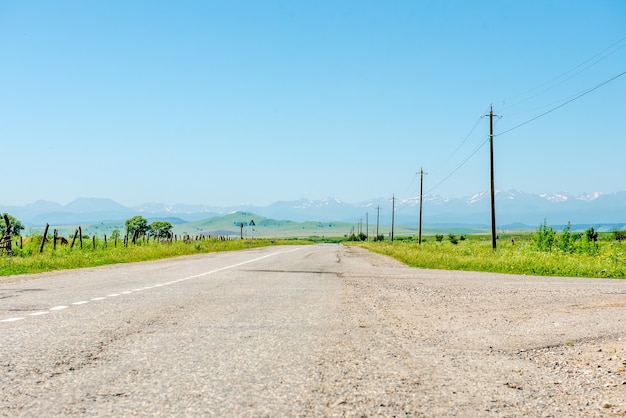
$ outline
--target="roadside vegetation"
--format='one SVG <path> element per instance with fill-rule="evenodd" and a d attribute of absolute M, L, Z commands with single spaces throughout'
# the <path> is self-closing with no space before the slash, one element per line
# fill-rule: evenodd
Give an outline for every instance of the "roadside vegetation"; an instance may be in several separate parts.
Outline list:
<path fill-rule="evenodd" d="M 82 250 L 78 245 L 70 249 L 69 245 L 59 246 L 54 250 L 51 244 L 46 246 L 43 252 L 39 253 L 41 237 L 32 237 L 24 244 L 22 249 L 14 247 L 12 256 L 2 255 L 0 261 L 0 276 L 5 276 L 36 273 L 57 270 L 91 267 L 113 264 L 137 262 L 222 251 L 231 251 L 282 244 L 299 244 L 308 243 L 308 240 L 265 239 L 243 240 L 239 239 L 225 240 L 217 238 L 190 240 L 165 241 L 138 239 L 135 244 L 130 243 L 125 247 L 123 241 L 110 241 L 105 244 L 103 239 L 89 239 L 84 241 Z"/>
<path fill-rule="evenodd" d="M 108 236 L 84 236 L 79 227 L 66 238 L 45 230 L 46 241 L 42 243 L 42 234 L 21 239 L 22 223 L 8 214 L 0 225 L 0 266 L 0 276 L 6 276 L 143 261 L 220 251 L 231 251 L 273 245 L 323 243 L 343 243 L 347 245 L 357 245 L 372 251 L 392 257 L 412 267 L 535 275 L 610 278 L 626 278 L 626 230 L 599 233 L 592 228 L 582 232 L 573 232 L 569 224 L 561 231 L 556 231 L 545 222 L 538 226 L 534 233 L 502 234 L 498 237 L 498 247 L 495 252 L 491 247 L 491 237 L 486 235 L 449 233 L 424 236 L 420 246 L 415 236 L 396 236 L 393 242 L 383 235 L 368 237 L 362 233 L 341 237 L 313 236 L 306 238 L 261 238 L 189 236 L 175 236 L 170 222 L 156 221 L 150 224 L 141 216 L 132 217 L 126 221 L 124 230 L 113 229 Z M 10 234 L 10 252 L 4 247 Z"/>
<path fill-rule="evenodd" d="M 43 235 L 23 238 L 19 236 L 24 227 L 19 221 L 9 215 L 11 243 L 9 251 L 4 247 L 0 253 L 0 276 L 6 276 L 35 273 L 58 270 L 100 266 L 104 265 L 145 261 L 189 255 L 223 251 L 232 251 L 273 245 L 310 243 L 310 240 L 270 239 L 241 239 L 230 237 L 176 236 L 171 233 L 171 223 L 159 221 L 148 224 L 144 218 L 137 216 L 126 221 L 126 229 L 124 234 L 117 229 L 108 237 L 84 236 L 78 227 L 75 234 L 68 236 L 69 240 L 64 237 L 57 237 L 56 233 L 46 233 L 46 240 L 42 243 Z M 0 225 L 0 237 L 7 237 L 6 226 Z"/>
<path fill-rule="evenodd" d="M 534 275 L 576 277 L 609 278 L 626 278 L 626 231 L 616 231 L 609 233 L 598 233 L 591 228 L 583 233 L 572 233 L 568 224 L 563 231 L 557 232 L 543 222 L 534 234 L 500 235 L 496 252 L 492 249 L 490 236 L 478 235 L 439 235 L 424 237 L 420 246 L 414 237 L 406 238 L 400 237 L 393 241 L 369 241 L 350 243 L 394 258 L 412 267 L 452 270 L 459 270 Z"/>

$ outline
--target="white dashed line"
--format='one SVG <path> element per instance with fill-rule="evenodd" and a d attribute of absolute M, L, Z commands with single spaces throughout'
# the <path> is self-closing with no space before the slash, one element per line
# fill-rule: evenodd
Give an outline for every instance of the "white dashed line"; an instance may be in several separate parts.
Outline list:
<path fill-rule="evenodd" d="M 267 254 L 260 257 L 224 267 L 198 274 L 163 283 L 155 284 L 154 285 L 111 294 L 105 297 L 96 297 L 89 300 L 78 301 L 70 304 L 76 306 L 90 303 L 90 301 L 100 301 L 108 298 L 120 296 L 151 289 L 175 284 L 189 280 L 206 276 L 222 271 L 230 269 L 254 262 L 270 257 L 282 254 L 293 252 L 298 250 L 301 248 L 296 248 L 290 250 Z M 59 311 L 71 307 L 66 305 L 60 305 L 51 308 L 47 311 L 36 312 L 28 314 L 30 316 L 39 316 L 48 314 L 52 311 Z M 26 318 L 23 317 L 14 317 L 0 320 L 0 323 L 20 321 Z"/>
<path fill-rule="evenodd" d="M 10 318 L 2 320 L 0 320 L 0 322 L 13 322 L 25 319 L 22 317 L 13 317 L 15 318 Z"/>

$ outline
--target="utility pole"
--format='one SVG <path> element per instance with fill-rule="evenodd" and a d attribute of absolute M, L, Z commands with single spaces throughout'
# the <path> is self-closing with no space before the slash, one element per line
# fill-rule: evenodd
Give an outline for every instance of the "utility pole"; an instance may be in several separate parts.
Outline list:
<path fill-rule="evenodd" d="M 378 241 L 379 233 L 379 220 L 380 208 L 378 205 L 377 210 L 377 214 L 376 231 L 376 241 Z"/>
<path fill-rule="evenodd" d="M 421 166 L 420 171 L 420 193 L 419 210 L 420 208 L 419 215 L 419 224 L 418 241 L 418 245 L 421 245 L 422 239 L 422 212 L 423 204 L 422 206 L 423 200 L 423 175 L 425 174 Z"/>
<path fill-rule="evenodd" d="M 489 118 L 490 120 L 490 132 L 489 136 L 490 148 L 490 167 L 491 189 L 491 214 L 492 244 L 492 248 L 495 250 L 497 247 L 496 221 L 495 212 L 495 194 L 494 171 L 494 162 L 493 139 L 493 113 L 492 106 L 490 106 Z"/>
<path fill-rule="evenodd" d="M 366 241 L 369 241 L 369 227 L 368 212 L 366 212 Z"/>
<path fill-rule="evenodd" d="M 392 195 L 392 221 L 391 238 L 391 242 L 395 241 L 394 240 L 394 225 L 395 207 L 395 195 Z"/>

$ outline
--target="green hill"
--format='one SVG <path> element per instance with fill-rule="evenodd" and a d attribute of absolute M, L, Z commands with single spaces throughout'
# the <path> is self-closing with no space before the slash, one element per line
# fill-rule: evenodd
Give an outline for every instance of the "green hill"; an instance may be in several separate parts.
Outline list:
<path fill-rule="evenodd" d="M 341 237 L 360 232 L 367 233 L 373 238 L 376 234 L 376 224 L 359 226 L 355 223 L 345 222 L 298 222 L 287 220 L 279 220 L 262 217 L 250 212 L 236 212 L 226 215 L 213 217 L 193 222 L 185 222 L 179 219 L 162 219 L 170 221 L 173 225 L 173 233 L 180 237 L 187 235 L 192 237 L 201 236 L 222 236 L 252 238 L 257 237 L 261 238 L 320 237 Z M 105 222 L 81 226 L 84 236 L 111 236 L 114 230 L 119 230 L 122 235 L 125 231 L 125 222 L 120 220 L 115 222 Z M 423 227 L 422 235 L 445 234 L 449 233 L 460 234 L 485 234 L 486 230 L 478 228 L 465 228 L 451 225 L 444 227 Z M 396 225 L 394 232 L 395 236 L 414 236 L 418 234 L 417 225 Z M 49 231 L 51 235 L 54 229 L 58 230 L 59 235 L 68 237 L 73 234 L 79 225 L 70 225 L 58 226 L 50 225 Z M 24 235 L 39 235 L 43 233 L 43 227 L 33 227 L 24 231 Z M 388 238 L 391 234 L 391 226 L 386 225 L 378 227 L 378 233 Z"/>

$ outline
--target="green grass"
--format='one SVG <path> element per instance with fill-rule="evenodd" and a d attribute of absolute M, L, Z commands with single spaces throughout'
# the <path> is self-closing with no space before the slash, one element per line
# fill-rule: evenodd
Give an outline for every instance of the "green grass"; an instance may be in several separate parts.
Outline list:
<path fill-rule="evenodd" d="M 78 241 L 72 249 L 68 246 L 58 246 L 54 250 L 52 244 L 46 244 L 43 253 L 39 253 L 40 236 L 24 245 L 23 249 L 14 248 L 14 254 L 10 257 L 3 253 L 0 259 L 0 276 L 8 276 L 20 274 L 29 274 L 57 270 L 91 267 L 113 264 L 135 262 L 221 251 L 230 251 L 274 245 L 289 244 L 307 244 L 310 240 L 282 240 L 276 239 L 232 240 L 208 239 L 191 241 L 187 243 L 180 241 L 168 243 L 148 242 L 138 242 L 135 246 L 131 243 L 125 248 L 122 241 L 117 241 L 117 246 L 110 242 L 105 246 L 103 240 L 97 241 L 94 249 L 91 240 L 84 240 L 82 249 L 78 247 Z"/>
<path fill-rule="evenodd" d="M 510 239 L 499 241 L 496 252 L 491 247 L 491 241 L 483 236 L 469 237 L 455 245 L 447 241 L 437 242 L 431 237 L 420 246 L 414 240 L 353 243 L 349 245 L 358 245 L 371 251 L 392 257 L 412 267 L 452 270 L 474 271 L 550 276 L 605 278 L 626 278 L 626 243 L 603 241 L 599 242 L 599 251 L 595 254 L 567 254 L 559 251 L 541 252 L 533 249 L 527 237 L 517 237 L 514 246 Z"/>
<path fill-rule="evenodd" d="M 369 242 L 353 242 L 346 245 L 358 245 L 369 250 L 396 258 L 411 267 L 492 272 L 516 274 L 576 277 L 626 278 L 626 242 L 611 240 L 609 234 L 601 235 L 596 253 L 565 253 L 560 251 L 540 252 L 533 248 L 530 234 L 500 235 L 497 252 L 492 250 L 490 237 L 486 235 L 470 235 L 458 236 L 458 245 L 452 245 L 446 233 L 443 242 L 437 242 L 433 236 L 424 236 L 422 245 L 417 244 L 415 237 L 397 236 L 395 241 Z M 110 240 L 105 247 L 103 239 L 97 239 L 95 249 L 91 239 L 85 239 L 81 250 L 77 241 L 74 248 L 59 245 L 55 251 L 51 244 L 46 244 L 43 253 L 39 253 L 40 237 L 31 237 L 22 249 L 14 248 L 14 256 L 0 255 L 0 276 L 5 276 L 124 263 L 143 261 L 220 251 L 230 251 L 263 246 L 287 244 L 303 244 L 319 242 L 342 242 L 343 238 L 318 235 L 305 238 L 273 238 L 220 240 L 216 239 L 193 240 L 188 242 L 159 243 L 152 241 L 124 246 L 122 241 L 118 241 L 116 246 Z"/>

